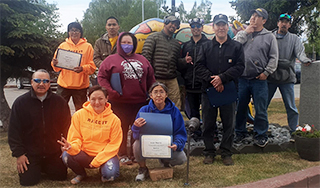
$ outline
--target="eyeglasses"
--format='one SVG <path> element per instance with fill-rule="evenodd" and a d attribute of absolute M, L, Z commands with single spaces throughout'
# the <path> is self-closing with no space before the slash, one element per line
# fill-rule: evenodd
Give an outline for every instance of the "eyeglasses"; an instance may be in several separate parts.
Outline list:
<path fill-rule="evenodd" d="M 278 17 L 282 18 L 286 18 L 291 19 L 292 17 L 290 15 L 286 14 L 282 14 Z"/>
<path fill-rule="evenodd" d="M 42 79 L 36 78 L 34 79 L 33 80 L 33 81 L 39 84 L 42 82 L 45 84 L 49 83 L 51 81 L 47 79 Z"/>
<path fill-rule="evenodd" d="M 194 28 L 201 28 L 202 26 L 198 24 L 195 24 L 191 25 L 192 30 Z"/>
<path fill-rule="evenodd" d="M 71 30 L 68 32 L 79 34 L 80 32 L 80 30 Z"/>

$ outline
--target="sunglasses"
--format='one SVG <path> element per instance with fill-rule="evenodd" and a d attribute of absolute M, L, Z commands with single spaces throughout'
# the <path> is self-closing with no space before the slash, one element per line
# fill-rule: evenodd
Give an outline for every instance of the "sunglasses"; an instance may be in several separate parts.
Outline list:
<path fill-rule="evenodd" d="M 33 81 L 39 84 L 42 82 L 45 84 L 50 82 L 50 80 L 46 79 L 40 79 L 37 78 L 33 79 Z"/>
<path fill-rule="evenodd" d="M 201 28 L 203 26 L 196 24 L 192 25 L 191 24 L 191 28 Z"/>
<path fill-rule="evenodd" d="M 290 15 L 286 14 L 282 14 L 281 13 L 280 18 L 286 18 L 291 19 L 292 17 Z"/>

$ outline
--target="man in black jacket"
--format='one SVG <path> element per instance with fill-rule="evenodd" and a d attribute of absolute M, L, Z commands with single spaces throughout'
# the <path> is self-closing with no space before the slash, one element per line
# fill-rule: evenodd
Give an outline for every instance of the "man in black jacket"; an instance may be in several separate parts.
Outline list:
<path fill-rule="evenodd" d="M 205 59 L 204 63 L 200 64 L 197 69 L 197 74 L 201 75 L 203 81 L 202 84 L 202 103 L 203 121 L 204 127 L 203 134 L 205 146 L 204 153 L 205 157 L 204 164 L 209 164 L 213 163 L 216 153 L 216 149 L 213 143 L 213 132 L 215 132 L 217 114 L 219 109 L 223 127 L 223 137 L 220 144 L 221 156 L 225 165 L 233 165 L 232 154 L 231 150 L 234 134 L 234 125 L 236 105 L 236 98 L 232 101 L 227 101 L 223 104 L 218 105 L 212 104 L 212 98 L 217 98 L 217 95 L 221 97 L 219 93 L 224 92 L 222 96 L 229 97 L 232 94 L 237 97 L 236 83 L 237 78 L 241 75 L 244 69 L 244 54 L 242 44 L 233 40 L 227 35 L 228 29 L 228 19 L 226 15 L 220 14 L 214 17 L 213 24 L 213 29 L 215 32 L 215 36 L 212 41 L 208 45 L 210 46 L 204 46 L 204 55 Z M 215 90 L 215 94 L 208 95 L 207 90 Z M 233 86 L 233 89 L 223 90 L 228 87 Z M 217 100 L 225 100 L 220 98 Z"/>
<path fill-rule="evenodd" d="M 61 97 L 51 92 L 50 87 L 50 78 L 48 73 L 45 69 L 40 69 L 33 74 L 31 82 L 32 87 L 30 91 L 19 97 L 15 101 L 12 107 L 8 135 L 8 141 L 12 152 L 12 156 L 17 158 L 17 168 L 19 175 L 21 185 L 25 186 L 29 186 L 37 184 L 40 181 L 41 173 L 46 173 L 51 180 L 65 180 L 67 176 L 67 169 L 60 158 L 61 152 L 60 145 L 56 142 L 61 138 L 62 134 L 66 136 L 71 120 L 71 115 L 69 107 L 66 101 Z"/>
<path fill-rule="evenodd" d="M 192 38 L 191 36 L 190 41 L 186 42 L 183 46 L 182 53 L 182 58 L 188 55 L 192 57 L 193 63 L 187 64 L 184 65 L 181 71 L 183 77 L 185 82 L 186 92 L 186 99 L 189 105 L 190 113 L 186 115 L 190 118 L 193 117 L 200 119 L 200 114 L 199 110 L 201 102 L 201 83 L 202 81 L 200 75 L 196 74 L 196 67 L 205 59 L 202 53 L 203 49 L 203 44 L 209 41 L 206 36 L 202 33 L 204 21 L 199 18 L 193 18 L 195 19 L 190 19 L 189 23 L 191 28 Z"/>

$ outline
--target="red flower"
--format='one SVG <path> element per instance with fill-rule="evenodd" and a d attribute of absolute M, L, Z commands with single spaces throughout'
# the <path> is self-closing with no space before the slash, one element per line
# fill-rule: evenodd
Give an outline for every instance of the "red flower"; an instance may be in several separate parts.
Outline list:
<path fill-rule="evenodd" d="M 303 127 L 301 131 L 303 132 L 306 132 L 306 129 L 304 128 Z"/>

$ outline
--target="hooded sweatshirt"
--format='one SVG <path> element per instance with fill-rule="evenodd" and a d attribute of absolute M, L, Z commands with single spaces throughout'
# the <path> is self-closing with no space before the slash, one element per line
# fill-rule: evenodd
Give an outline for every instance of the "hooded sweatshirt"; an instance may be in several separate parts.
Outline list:
<path fill-rule="evenodd" d="M 95 156 L 95 158 L 91 161 L 91 165 L 95 167 L 99 167 L 113 157 L 117 155 L 120 145 L 122 141 L 122 132 L 120 119 L 115 115 L 111 109 L 111 104 L 107 103 L 103 112 L 99 114 L 96 113 L 90 104 L 90 102 L 83 103 L 83 108 L 79 110 L 73 115 L 71 125 L 69 129 L 67 140 L 71 145 L 71 148 L 67 152 L 71 155 L 76 155 L 82 150 L 90 156 Z"/>
<path fill-rule="evenodd" d="M 254 79 L 263 72 L 267 76 L 273 73 L 276 69 L 278 65 L 278 48 L 277 41 L 274 35 L 269 31 L 263 28 L 254 38 L 252 34 L 247 34 L 246 30 L 238 32 L 234 39 L 235 40 L 243 44 L 245 57 L 245 68 L 241 77 L 249 80 Z"/>
<path fill-rule="evenodd" d="M 98 77 L 98 81 L 100 85 L 108 90 L 110 102 L 125 103 L 142 103 L 146 101 L 147 97 L 147 92 L 151 86 L 155 81 L 154 73 L 153 69 L 151 65 L 146 58 L 141 55 L 133 53 L 128 56 L 123 50 L 119 41 L 123 33 L 120 33 L 117 43 L 117 54 L 110 55 L 103 61 L 99 69 Z M 122 92 L 124 94 L 120 95 L 116 90 L 113 90 L 110 83 L 111 75 L 115 73 L 119 73 L 120 77 Z M 137 46 L 136 42 L 132 51 L 135 52 Z M 125 57 L 131 64 L 131 65 L 124 59 Z M 133 70 L 132 66 L 134 67 L 135 71 Z M 141 82 L 140 84 L 139 77 Z M 137 76 L 138 73 L 139 78 Z"/>
<path fill-rule="evenodd" d="M 164 109 L 160 110 L 159 111 L 155 105 L 154 106 L 153 100 L 150 100 L 148 105 L 143 106 L 139 111 L 136 117 L 137 120 L 140 116 L 140 112 L 159 113 L 166 114 L 170 114 L 171 116 L 173 127 L 173 144 L 177 144 L 177 151 L 182 151 L 185 145 L 187 139 L 187 135 L 183 118 L 179 110 L 169 98 L 166 98 L 165 103 L 166 103 Z M 141 128 L 134 125 L 132 127 L 133 134 L 133 138 L 137 141 L 139 139 L 140 129 Z"/>
<path fill-rule="evenodd" d="M 57 49 L 61 49 L 78 53 L 82 54 L 81 62 L 80 65 L 83 69 L 83 71 L 79 73 L 77 73 L 72 70 L 64 69 L 57 67 L 54 66 L 52 61 L 51 64 L 52 67 L 55 72 L 60 72 L 57 82 L 61 87 L 69 89 L 84 89 L 89 87 L 89 75 L 93 74 L 96 68 L 96 67 L 93 61 L 93 49 L 90 43 L 87 43 L 87 39 L 81 38 L 77 44 L 74 44 L 72 40 L 68 37 L 65 42 L 61 43 Z M 54 58 L 56 58 L 57 52 L 57 50 L 54 55 Z"/>

